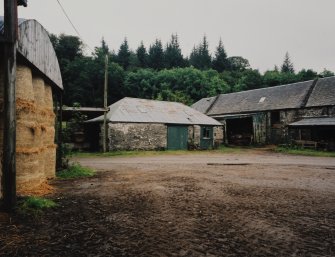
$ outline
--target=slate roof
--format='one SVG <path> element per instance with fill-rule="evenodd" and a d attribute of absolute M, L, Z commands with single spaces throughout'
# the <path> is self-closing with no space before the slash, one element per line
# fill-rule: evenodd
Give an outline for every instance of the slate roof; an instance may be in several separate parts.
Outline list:
<path fill-rule="evenodd" d="M 126 97 L 109 106 L 109 111 L 107 115 L 107 121 L 115 123 L 119 122 L 128 123 L 154 123 L 173 124 L 196 125 L 223 125 L 215 120 L 196 110 L 181 103 L 173 102 L 150 100 Z M 103 115 L 98 117 L 87 122 L 103 122 Z"/>
<path fill-rule="evenodd" d="M 204 98 L 193 104 L 192 107 L 193 108 L 202 113 L 206 113 L 209 109 L 217 97 L 216 96 L 214 97 Z"/>
<path fill-rule="evenodd" d="M 328 106 L 335 105 L 335 77 L 331 77 L 327 78 L 319 79 L 316 84 L 310 96 L 306 105 L 306 107 Z"/>
<path fill-rule="evenodd" d="M 304 105 L 309 92 L 313 84 L 313 80 L 309 81 L 273 87 L 259 89 L 227 94 L 220 94 L 213 107 L 207 112 L 207 115 L 217 115 L 261 111 L 285 109 L 299 108 Z"/>
<path fill-rule="evenodd" d="M 329 118 L 311 118 L 303 119 L 299 121 L 289 124 L 289 126 L 293 126 L 297 127 L 304 126 L 335 126 L 335 117 L 330 117 L 332 118 L 327 117 Z"/>

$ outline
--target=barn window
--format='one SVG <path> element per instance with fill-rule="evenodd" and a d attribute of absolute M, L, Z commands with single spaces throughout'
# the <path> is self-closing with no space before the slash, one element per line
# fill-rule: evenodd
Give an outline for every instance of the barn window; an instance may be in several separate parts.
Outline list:
<path fill-rule="evenodd" d="M 203 138 L 210 138 L 210 129 L 208 128 L 203 128 Z"/>

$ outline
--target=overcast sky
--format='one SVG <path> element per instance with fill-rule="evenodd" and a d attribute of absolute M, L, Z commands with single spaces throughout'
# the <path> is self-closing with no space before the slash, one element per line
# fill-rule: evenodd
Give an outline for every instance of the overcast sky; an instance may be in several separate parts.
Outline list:
<path fill-rule="evenodd" d="M 188 55 L 195 44 L 199 43 L 205 34 L 208 38 L 210 49 L 213 53 L 221 37 L 226 50 L 229 56 L 242 56 L 248 59 L 252 67 L 262 71 L 273 68 L 275 64 L 280 65 L 287 50 L 296 69 L 311 68 L 320 72 L 325 68 L 335 72 L 335 0 L 188 0 L 97 0 L 93 1 L 83 0 L 59 0 L 62 4 L 81 35 L 83 40 L 92 48 L 99 45 L 103 36 L 110 48 L 117 50 L 126 36 L 131 48 L 135 49 L 142 39 L 147 47 L 157 38 L 161 39 L 165 45 L 172 33 L 178 33 L 184 56 Z M 37 19 L 49 32 L 57 34 L 63 33 L 77 35 L 62 12 L 56 0 L 28 0 L 28 8 L 19 7 L 19 17 Z"/>

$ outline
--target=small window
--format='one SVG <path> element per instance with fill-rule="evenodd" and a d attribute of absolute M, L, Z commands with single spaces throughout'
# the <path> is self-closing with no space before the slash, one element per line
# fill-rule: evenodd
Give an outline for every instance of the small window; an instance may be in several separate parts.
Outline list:
<path fill-rule="evenodd" d="M 202 134 L 203 138 L 210 138 L 210 129 L 208 128 L 203 128 L 203 136 Z"/>

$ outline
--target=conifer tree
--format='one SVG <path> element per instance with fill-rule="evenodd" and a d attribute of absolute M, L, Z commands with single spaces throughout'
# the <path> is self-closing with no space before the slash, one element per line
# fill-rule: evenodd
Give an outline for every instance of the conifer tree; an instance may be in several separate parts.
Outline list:
<path fill-rule="evenodd" d="M 285 57 L 283 63 L 281 67 L 281 72 L 286 73 L 294 73 L 294 68 L 293 64 L 290 59 L 290 57 L 288 52 L 286 52 Z"/>
<path fill-rule="evenodd" d="M 194 47 L 191 53 L 190 58 L 190 64 L 196 68 L 203 70 L 205 70 L 211 68 L 211 56 L 209 52 L 207 39 L 205 35 L 203 38 L 203 42 L 198 45 L 198 47 Z"/>
<path fill-rule="evenodd" d="M 227 69 L 229 65 L 228 64 L 227 55 L 226 53 L 221 39 L 220 39 L 218 47 L 216 49 L 215 56 L 213 60 L 213 68 L 219 72 L 222 72 Z"/>
<path fill-rule="evenodd" d="M 128 44 L 127 39 L 128 38 L 125 38 L 119 49 L 117 56 L 117 61 L 125 70 L 129 67 L 130 61 L 130 55 L 131 55 Z"/>
<path fill-rule="evenodd" d="M 154 44 L 150 46 L 149 50 L 148 61 L 148 65 L 149 67 L 154 69 L 159 70 L 164 68 L 164 54 L 162 44 L 162 42 L 158 39 L 157 38 Z"/>
<path fill-rule="evenodd" d="M 165 67 L 168 68 L 179 67 L 183 67 L 185 64 L 185 62 L 179 45 L 178 36 L 177 34 L 173 35 L 172 33 L 170 42 L 167 45 L 164 53 L 164 57 Z"/>
<path fill-rule="evenodd" d="M 139 47 L 138 47 L 136 51 L 136 55 L 138 60 L 139 66 L 142 68 L 146 68 L 148 64 L 148 54 L 146 49 L 143 43 L 143 41 L 141 41 L 141 43 Z"/>

